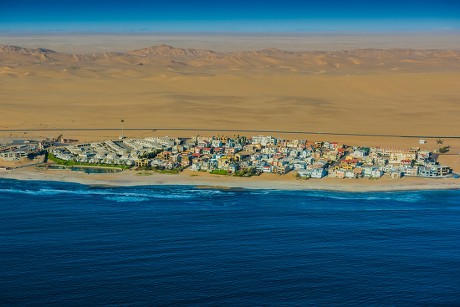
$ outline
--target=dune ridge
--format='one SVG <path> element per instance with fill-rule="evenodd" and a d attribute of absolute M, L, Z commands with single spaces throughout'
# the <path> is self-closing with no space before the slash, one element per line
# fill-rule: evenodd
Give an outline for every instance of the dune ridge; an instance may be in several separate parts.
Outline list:
<path fill-rule="evenodd" d="M 25 48 L 12 45 L 0 45 L 0 60 L 3 65 L 13 64 L 30 65 L 47 65 L 65 69 L 75 65 L 79 68 L 94 68 L 94 65 L 103 66 L 117 65 L 124 68 L 131 65 L 148 66 L 153 65 L 163 69 L 182 71 L 193 70 L 197 73 L 201 70 L 224 71 L 229 69 L 250 70 L 266 70 L 285 71 L 303 73 L 329 73 L 333 74 L 388 70 L 397 71 L 420 71 L 426 69 L 435 69 L 439 71 L 457 71 L 460 67 L 460 50 L 416 49 L 360 49 L 336 51 L 287 51 L 274 48 L 253 51 L 231 52 L 217 52 L 205 49 L 179 48 L 164 44 L 125 52 L 108 52 L 92 54 L 74 54 L 62 53 L 43 48 Z"/>

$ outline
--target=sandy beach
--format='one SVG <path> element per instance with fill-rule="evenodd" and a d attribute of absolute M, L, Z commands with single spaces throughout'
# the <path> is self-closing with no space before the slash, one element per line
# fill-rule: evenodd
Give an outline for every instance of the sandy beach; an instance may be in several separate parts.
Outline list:
<path fill-rule="evenodd" d="M 452 178 L 437 179 L 405 177 L 398 179 L 392 179 L 385 177 L 377 180 L 363 179 L 348 179 L 324 178 L 320 180 L 296 180 L 293 172 L 282 176 L 271 174 L 263 174 L 257 177 L 244 178 L 209 174 L 204 172 L 194 172 L 187 170 L 179 174 L 160 174 L 152 172 L 141 172 L 133 170 L 124 171 L 119 173 L 89 174 L 67 170 L 37 170 L 33 166 L 20 169 L 0 172 L 0 178 L 23 180 L 35 180 L 69 182 L 91 185 L 104 186 L 136 186 L 159 185 L 182 185 L 224 189 L 231 188 L 258 189 L 293 190 L 323 190 L 357 192 L 386 191 L 431 190 L 441 190 L 460 189 L 460 179 Z"/>

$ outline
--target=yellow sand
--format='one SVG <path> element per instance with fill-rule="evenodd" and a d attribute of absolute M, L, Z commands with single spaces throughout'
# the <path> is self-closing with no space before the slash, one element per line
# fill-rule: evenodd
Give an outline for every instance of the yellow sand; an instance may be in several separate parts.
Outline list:
<path fill-rule="evenodd" d="M 63 59 L 64 63 L 56 64 L 46 60 L 33 63 L 21 56 L 0 67 L 0 129 L 53 128 L 118 128 L 121 118 L 125 118 L 125 126 L 129 128 L 186 128 L 289 130 L 356 133 L 361 134 L 445 135 L 460 136 L 459 112 L 460 86 L 460 72 L 448 69 L 449 65 L 458 65 L 458 59 L 443 60 L 442 56 L 426 63 L 409 63 L 411 69 L 391 69 L 388 65 L 379 70 L 356 64 L 357 59 L 337 58 L 334 64 L 315 63 L 317 71 L 298 71 L 292 59 L 286 62 L 293 67 L 284 69 L 269 63 L 273 58 L 256 53 L 245 57 L 256 62 L 247 67 L 217 59 L 214 66 L 203 66 L 206 60 L 194 61 L 192 57 L 183 68 L 177 61 L 169 66 L 160 60 L 137 66 L 118 55 L 99 55 L 96 62 L 91 64 L 79 63 L 77 58 Z M 359 145 L 376 145 L 406 148 L 419 145 L 417 139 L 334 136 L 296 135 L 279 134 L 291 138 L 324 139 Z M 87 141 L 118 138 L 120 131 L 64 132 L 64 137 Z M 143 137 L 155 135 L 177 135 L 186 137 L 196 135 L 210 135 L 210 132 L 183 131 L 127 131 L 127 137 Z M 0 138 L 21 137 L 27 138 L 44 137 L 56 137 L 61 132 L 12 133 L 0 131 Z M 444 139 L 444 145 L 451 145 L 451 153 L 460 154 L 460 139 Z M 436 139 L 430 139 L 422 148 L 437 149 Z M 446 158 L 459 169 L 459 156 Z M 258 60 L 268 64 L 255 70 Z M 324 65 L 324 72 L 318 69 Z M 282 53 L 277 53 L 278 60 Z"/>
<path fill-rule="evenodd" d="M 5 178 L 25 180 L 41 180 L 71 182 L 93 185 L 126 186 L 151 185 L 189 185 L 205 187 L 258 189 L 279 189 L 310 190 L 314 189 L 363 192 L 368 191 L 383 191 L 441 189 L 460 189 L 460 179 L 430 179 L 405 177 L 401 179 L 382 178 L 378 180 L 360 179 L 347 179 L 325 178 L 318 180 L 313 179 L 301 181 L 295 179 L 293 173 L 282 176 L 271 174 L 264 174 L 259 177 L 244 178 L 218 175 L 212 175 L 208 173 L 194 172 L 187 170 L 178 175 L 168 175 L 152 173 L 147 176 L 136 171 L 125 171 L 120 173 L 102 174 L 86 174 L 78 172 L 53 170 L 39 171 L 32 168 L 26 168 L 12 171 L 0 171 L 0 178 Z"/>

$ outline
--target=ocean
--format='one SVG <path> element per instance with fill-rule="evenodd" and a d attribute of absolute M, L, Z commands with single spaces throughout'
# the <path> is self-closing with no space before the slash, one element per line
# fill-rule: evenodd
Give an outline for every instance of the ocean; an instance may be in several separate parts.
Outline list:
<path fill-rule="evenodd" d="M 162 186 L 109 188 L 57 182 L 0 180 L 0 305 L 107 305 L 138 306 L 191 305 L 196 306 L 327 305 L 460 305 L 460 190 L 358 193 L 320 191 L 232 190 L 203 189 L 194 187 Z"/>

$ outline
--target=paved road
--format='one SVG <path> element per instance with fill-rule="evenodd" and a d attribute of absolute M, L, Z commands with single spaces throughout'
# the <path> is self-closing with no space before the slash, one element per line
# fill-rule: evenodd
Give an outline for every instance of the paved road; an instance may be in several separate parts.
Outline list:
<path fill-rule="evenodd" d="M 270 133 L 293 134 L 320 135 L 350 136 L 375 137 L 388 137 L 411 138 L 430 138 L 453 139 L 460 139 L 460 136 L 430 135 L 406 135 L 384 134 L 370 134 L 350 133 L 330 132 L 308 131 L 273 130 L 260 130 L 238 129 L 223 129 L 201 128 L 125 128 L 124 131 L 188 131 L 211 132 L 233 132 L 256 133 Z M 120 131 L 120 128 L 49 128 L 47 129 L 0 129 L 0 132 L 47 132 L 45 131 L 53 132 L 76 131 Z"/>

